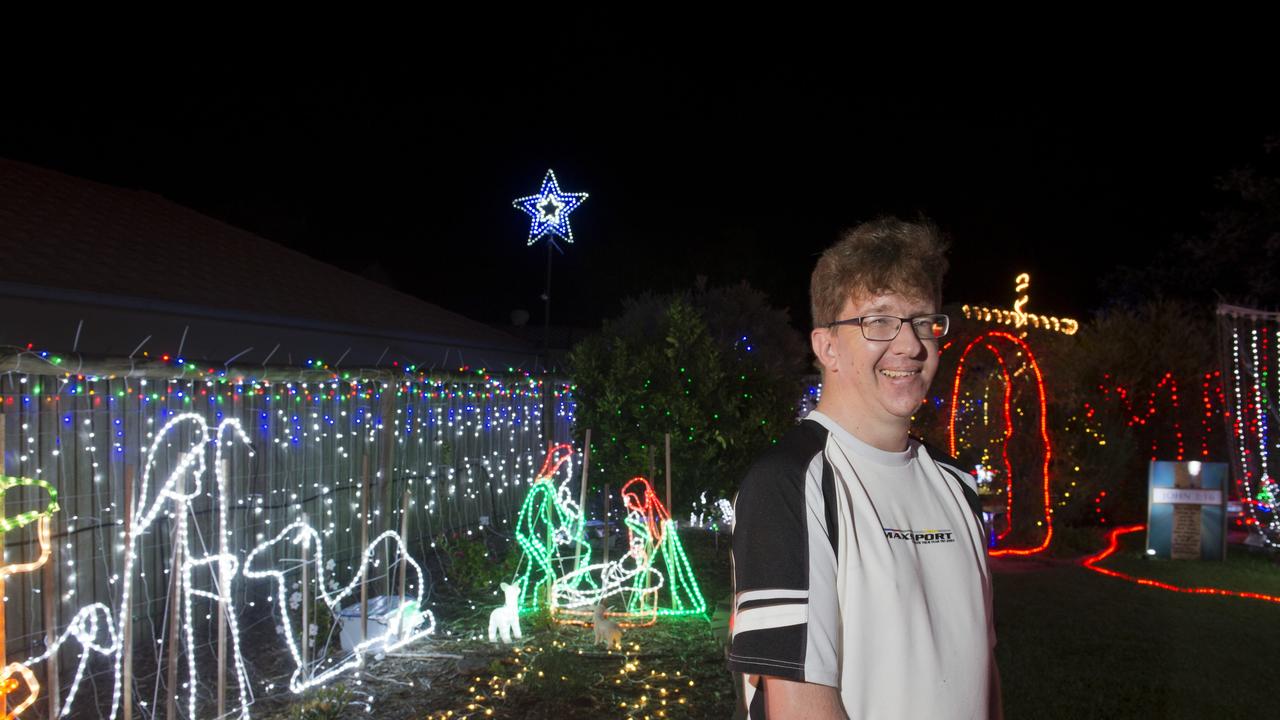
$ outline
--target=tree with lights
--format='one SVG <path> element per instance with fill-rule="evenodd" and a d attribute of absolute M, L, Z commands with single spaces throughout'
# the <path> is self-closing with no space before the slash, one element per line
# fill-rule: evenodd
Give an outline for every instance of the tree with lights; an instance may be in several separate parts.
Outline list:
<path fill-rule="evenodd" d="M 673 507 L 683 507 L 704 492 L 729 497 L 752 456 L 779 436 L 793 421 L 806 354 L 798 334 L 790 327 L 786 312 L 769 307 L 764 295 L 745 285 L 628 299 L 622 315 L 607 322 L 602 330 L 578 344 L 570 354 L 570 365 L 578 386 L 578 428 L 593 428 L 592 478 L 650 476 L 649 460 L 652 446 L 662 444 L 665 433 L 672 436 Z"/>

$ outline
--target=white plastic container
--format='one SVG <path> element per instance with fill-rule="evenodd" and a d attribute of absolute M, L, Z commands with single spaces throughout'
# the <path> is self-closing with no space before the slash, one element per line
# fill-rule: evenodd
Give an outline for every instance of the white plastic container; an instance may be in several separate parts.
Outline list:
<path fill-rule="evenodd" d="M 366 652 L 380 652 L 388 639 L 395 640 L 399 635 L 399 624 L 396 617 L 400 612 L 400 598 L 396 596 L 387 596 L 383 595 L 368 599 L 368 634 L 374 641 L 367 648 Z M 360 605 L 359 601 L 339 611 L 338 616 L 340 624 L 340 641 L 344 652 L 350 653 L 364 639 L 361 633 Z M 415 601 L 406 597 L 405 602 L 406 612 L 409 616 L 406 632 L 412 631 L 422 620 L 422 616 L 417 610 Z"/>

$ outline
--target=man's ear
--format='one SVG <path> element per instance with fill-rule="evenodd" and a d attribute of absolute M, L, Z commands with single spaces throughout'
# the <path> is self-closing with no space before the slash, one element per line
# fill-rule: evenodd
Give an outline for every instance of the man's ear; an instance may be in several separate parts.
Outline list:
<path fill-rule="evenodd" d="M 812 330 L 810 336 L 812 349 L 818 361 L 826 370 L 836 372 L 837 363 L 837 354 L 833 329 L 823 327 Z"/>

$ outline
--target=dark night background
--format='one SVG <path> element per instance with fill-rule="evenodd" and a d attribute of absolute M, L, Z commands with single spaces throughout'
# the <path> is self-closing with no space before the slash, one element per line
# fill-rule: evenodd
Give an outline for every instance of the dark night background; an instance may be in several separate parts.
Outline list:
<path fill-rule="evenodd" d="M 803 58 L 781 45 L 673 50 L 658 42 L 629 44 L 619 30 L 588 25 L 553 53 L 424 52 L 409 59 L 316 60 L 303 56 L 273 60 L 81 65 L 74 71 L 13 77 L 0 136 L 0 155 L 103 182 L 151 191 L 346 269 L 383 278 L 400 289 L 487 323 L 506 323 L 513 308 L 524 308 L 540 324 L 545 249 L 526 246 L 528 220 L 510 201 L 535 192 L 548 166 L 555 169 L 564 190 L 591 193 L 571 219 L 577 241 L 555 258 L 553 323 L 591 327 L 620 308 L 620 298 L 643 291 L 690 287 L 699 274 L 718 284 L 746 280 L 791 310 L 797 327 L 807 322 L 807 275 L 815 256 L 845 226 L 881 213 L 927 213 L 954 237 L 947 300 L 1010 305 L 1015 272 L 1032 272 L 1029 312 L 1086 317 L 1109 302 L 1101 277 L 1118 265 L 1141 266 L 1179 235 L 1203 232 L 1204 214 L 1222 202 L 1214 179 L 1261 156 L 1265 138 L 1280 131 L 1274 88 L 1247 80 L 1229 56 L 1210 67 L 1193 58 L 1165 61 L 1135 53 L 1130 64 L 1087 64 L 1083 57 L 1032 70 L 1014 53 L 993 53 L 962 68 L 939 62 L 918 74 L 888 58 L 831 51 Z M 518 47 L 517 36 L 496 35 L 490 45 Z M 174 247 L 174 253 L 195 256 L 218 249 Z"/>

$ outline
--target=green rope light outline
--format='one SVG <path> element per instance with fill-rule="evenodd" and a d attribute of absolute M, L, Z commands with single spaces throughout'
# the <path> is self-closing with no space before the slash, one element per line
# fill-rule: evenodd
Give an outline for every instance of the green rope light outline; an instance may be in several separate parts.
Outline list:
<path fill-rule="evenodd" d="M 585 538 L 583 513 L 561 498 L 561 488 L 554 484 L 554 477 L 561 466 L 569 461 L 573 451 L 569 444 L 560 444 L 550 448 L 545 460 L 523 502 L 517 519 L 515 535 L 523 554 L 517 570 L 515 583 L 521 588 L 518 606 L 520 614 L 529 614 L 546 605 L 548 592 L 559 574 L 553 564 L 558 559 L 562 565 L 564 558 L 556 553 L 557 545 L 578 543 L 583 551 L 576 553 L 578 560 L 570 572 L 580 570 L 590 562 L 590 547 Z"/>
<path fill-rule="evenodd" d="M 0 534 L 17 530 L 39 519 L 50 517 L 60 509 L 57 499 L 57 491 L 49 482 L 39 479 L 20 477 L 0 476 L 0 507 L 3 506 L 4 497 L 6 492 L 16 487 L 38 487 L 46 491 L 51 499 L 43 511 L 28 511 L 20 513 L 12 518 L 6 517 L 0 517 Z"/>
<path fill-rule="evenodd" d="M 671 519 L 665 507 L 653 491 L 651 483 L 643 477 L 635 477 L 618 492 L 623 499 L 623 505 L 631 510 L 624 522 L 631 533 L 644 539 L 647 561 L 637 572 L 629 590 L 626 610 L 608 613 L 614 617 L 622 617 L 634 624 L 650 624 L 660 617 L 672 617 L 705 615 L 707 605 L 677 532 L 677 523 Z M 652 566 L 660 553 L 667 571 L 662 587 L 666 588 L 670 598 L 670 606 L 661 606 L 658 600 L 662 588 L 648 589 L 647 584 Z M 659 523 L 662 540 L 655 544 L 648 525 L 633 518 L 632 512 L 645 513 L 650 510 Z M 642 507 L 630 507 L 627 501 L 628 489 L 636 482 L 643 483 L 645 501 Z M 590 615 L 579 608 L 556 607 L 555 612 L 574 621 L 583 621 Z M 585 578 L 592 589 L 600 589 L 588 573 L 577 573 L 588 564 L 580 562 L 575 570 L 575 580 L 580 585 Z"/>

